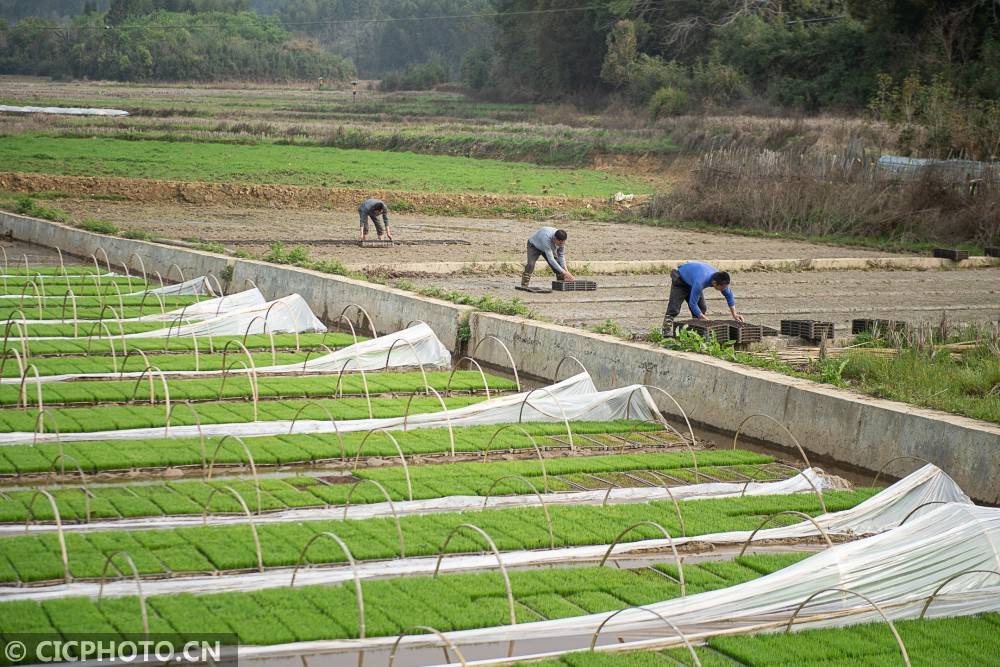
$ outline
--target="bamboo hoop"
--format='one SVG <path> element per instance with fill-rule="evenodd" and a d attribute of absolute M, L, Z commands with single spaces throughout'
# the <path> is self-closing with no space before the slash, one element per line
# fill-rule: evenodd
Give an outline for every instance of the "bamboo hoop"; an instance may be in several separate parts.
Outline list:
<path fill-rule="evenodd" d="M 138 253 L 132 252 L 126 259 L 126 265 L 134 257 L 138 260 L 141 272 L 143 283 L 143 288 L 147 290 L 148 286 L 147 272 L 142 257 Z M 162 285 L 162 279 L 161 281 L 161 287 Z"/>
<path fill-rule="evenodd" d="M 61 442 L 61 436 L 56 422 L 54 417 L 48 414 L 47 409 L 43 408 L 38 411 L 35 421 L 34 431 L 33 435 L 32 446 L 37 445 L 39 435 L 44 433 L 45 421 L 46 417 L 50 418 L 57 442 Z"/>
<path fill-rule="evenodd" d="M 264 572 L 264 568 L 261 544 L 257 528 L 252 515 L 242 495 L 229 485 L 218 487 L 214 487 L 206 499 L 203 508 L 203 525 L 207 525 L 207 518 L 209 511 L 209 503 L 216 493 L 224 491 L 229 493 L 235 497 L 247 518 L 251 531 L 254 542 L 257 558 L 259 572 Z M 258 516 L 261 510 L 258 509 Z M 258 504 L 260 499 L 258 494 Z"/>
<path fill-rule="evenodd" d="M 686 537 L 686 529 L 679 503 L 669 487 L 664 485 L 656 488 L 661 488 L 667 492 L 668 496 L 672 502 L 679 522 L 679 526 L 681 530 L 681 537 Z M 601 506 L 606 508 L 611 492 L 614 487 L 610 486 L 609 487 L 606 492 Z"/>
<path fill-rule="evenodd" d="M 103 247 L 104 246 L 98 245 L 96 249 L 95 253 L 100 253 L 104 258 L 106 267 L 109 274 L 113 273 L 111 266 L 110 260 L 107 253 Z"/>
<path fill-rule="evenodd" d="M 76 296 L 74 292 L 71 288 L 67 287 L 67 291 L 64 295 L 62 302 L 61 321 L 64 325 L 67 322 L 65 316 L 67 299 L 69 299 L 72 307 L 73 338 L 78 337 L 79 331 L 79 322 Z"/>
<path fill-rule="evenodd" d="M 338 318 L 334 320 L 337 326 L 339 331 L 341 321 L 345 321 L 348 325 L 355 345 L 358 344 L 358 338 L 354 326 L 350 319 L 341 314 Z M 323 339 L 325 341 L 325 334 Z"/>
<path fill-rule="evenodd" d="M 530 480 L 520 475 L 506 475 L 494 480 L 485 495 L 482 509 L 484 512 L 487 508 L 488 501 L 495 487 L 501 482 L 508 480 L 515 479 L 526 483 L 531 490 L 536 496 L 541 507 L 546 520 L 550 541 L 550 548 L 555 549 L 555 543 L 553 525 L 548 508 L 537 488 Z"/>
<path fill-rule="evenodd" d="M 272 310 L 278 306 L 282 306 L 289 310 L 290 310 L 290 306 L 285 301 L 276 301 L 271 304 L 265 312 L 264 319 L 264 326 L 265 334 L 269 329 L 269 317 Z M 296 330 L 291 331 L 295 338 L 296 346 L 295 350 L 297 353 L 301 351 L 300 336 L 299 332 Z M 272 351 L 273 349 L 273 337 L 272 339 Z"/>
<path fill-rule="evenodd" d="M 539 459 L 542 474 L 543 484 L 543 491 L 548 494 L 549 488 L 548 477 L 544 458 L 541 450 L 533 436 L 522 426 L 518 424 L 507 424 L 502 426 L 493 433 L 484 450 L 483 462 L 486 463 L 490 449 L 497 436 L 503 431 L 509 428 L 514 428 L 519 430 L 528 438 L 534 449 Z"/>
<path fill-rule="evenodd" d="M 828 547 L 832 548 L 834 545 L 827 531 L 811 516 L 800 511 L 786 510 L 769 515 L 752 531 L 750 535 L 744 543 L 737 558 L 741 558 L 753 540 L 754 536 L 768 523 L 775 517 L 783 515 L 792 515 L 801 517 L 812 523 L 821 534 L 827 543 Z"/>
<path fill-rule="evenodd" d="M 387 352 L 385 365 L 382 371 L 388 371 L 390 366 L 390 360 L 391 354 L 396 345 L 400 343 L 404 343 L 410 347 L 415 357 L 425 386 L 429 384 L 424 366 L 420 360 L 419 355 L 414 345 L 409 340 L 403 339 L 396 339 L 390 346 Z"/>
<path fill-rule="evenodd" d="M 363 387 L 368 409 L 369 419 L 373 419 L 373 409 L 366 374 L 363 368 L 359 364 L 358 369 L 361 375 Z M 345 360 L 339 372 L 337 383 L 335 387 L 335 396 L 342 399 L 342 382 L 343 376 L 348 364 L 352 361 L 357 361 L 357 357 Z"/>
<path fill-rule="evenodd" d="M 306 373 L 307 369 L 307 365 L 310 358 L 314 352 L 318 351 L 314 349 L 307 350 L 306 356 L 303 362 L 301 373 Z M 323 343 L 319 343 L 319 347 L 328 354 L 332 355 L 333 351 Z M 275 350 L 274 346 L 273 333 L 272 335 L 271 342 L 272 350 Z"/>
<path fill-rule="evenodd" d="M 72 577 L 68 561 L 68 554 L 62 520 L 54 497 L 47 491 L 43 489 L 35 489 L 35 490 L 26 506 L 28 514 L 25 525 L 25 532 L 27 533 L 30 521 L 35 518 L 33 507 L 35 499 L 40 495 L 46 498 L 49 502 L 56 523 L 57 535 L 64 572 L 64 581 L 67 585 L 72 581 Z"/>
<path fill-rule="evenodd" d="M 126 262 L 122 262 L 121 265 L 124 271 L 126 278 L 127 282 L 127 286 L 130 293 L 134 291 L 131 274 Z M 66 275 L 67 287 L 69 287 L 69 282 L 68 275 Z M 61 254 L 60 252 L 60 261 L 62 261 Z"/>
<path fill-rule="evenodd" d="M 93 341 L 95 337 L 93 335 L 95 329 L 102 328 L 107 338 L 112 358 L 112 362 L 113 372 L 118 372 L 117 356 L 115 351 L 114 340 L 107 326 L 102 322 L 95 322 L 90 329 L 87 338 L 87 353 L 90 354 Z M 123 349 L 127 348 L 124 337 L 122 340 Z M 96 338 L 100 341 L 100 334 Z"/>
<path fill-rule="evenodd" d="M 387 667 L 394 667 L 396 654 L 397 654 L 399 645 L 409 630 L 419 630 L 435 634 L 444 645 L 443 647 L 445 664 L 451 664 L 451 659 L 448 653 L 448 647 L 454 652 L 462 667 L 468 667 L 468 663 L 464 656 L 455 644 L 439 631 L 429 626 L 417 625 L 404 628 L 403 632 L 398 635 L 392 646 L 388 659 Z"/>
<path fill-rule="evenodd" d="M 491 398 L 489 385 L 485 374 L 481 365 L 473 358 L 466 356 L 460 359 L 454 366 L 449 375 L 446 386 L 445 391 L 447 395 L 451 396 L 451 385 L 454 375 L 459 369 L 462 362 L 467 360 L 476 366 L 483 382 L 486 397 L 487 401 Z"/>
<path fill-rule="evenodd" d="M 43 391 L 41 377 L 36 364 L 28 364 L 24 369 L 20 381 L 20 385 L 19 394 L 23 401 L 23 406 L 26 411 L 28 409 L 27 390 L 27 379 L 29 370 L 33 371 L 36 379 L 35 383 L 37 395 L 37 405 L 39 410 L 44 410 L 43 399 Z"/>
<path fill-rule="evenodd" d="M 685 635 L 675 624 L 658 612 L 652 609 L 640 605 L 636 605 L 617 610 L 608 615 L 601 623 L 595 631 L 591 638 L 590 651 L 595 650 L 596 644 L 599 636 L 605 625 L 618 615 L 629 610 L 638 609 L 645 611 L 653 615 L 666 624 L 682 639 L 692 658 L 696 667 L 701 667 L 701 663 L 693 646 Z"/>
<path fill-rule="evenodd" d="M 117 321 L 120 336 L 125 337 L 124 325 L 121 317 L 118 311 L 114 307 L 109 304 L 104 304 L 104 305 L 99 313 L 98 322 L 104 322 L 104 314 L 109 309 L 114 316 L 114 321 Z"/>
<path fill-rule="evenodd" d="M 254 360 L 248 349 L 239 341 L 233 339 L 226 342 L 222 352 L 223 378 L 225 377 L 226 371 L 226 367 L 225 363 L 230 346 L 237 345 L 244 354 L 248 360 L 250 365 L 249 369 L 253 404 L 253 421 L 257 423 L 259 414 L 258 410 L 259 392 L 259 383 Z M 220 385 L 220 394 L 222 388 Z"/>
<path fill-rule="evenodd" d="M 430 392 L 438 399 L 443 411 L 449 435 L 451 456 L 455 457 L 456 449 L 456 443 L 448 408 L 439 393 L 429 385 L 425 385 L 425 389 Z M 405 433 L 407 429 L 409 413 L 412 401 L 418 394 L 413 394 L 408 398 L 404 411 L 402 429 Z"/>
<path fill-rule="evenodd" d="M 209 481 L 212 477 L 214 466 L 219 452 L 227 440 L 232 439 L 238 442 L 243 449 L 249 463 L 255 487 L 257 504 L 257 515 L 261 514 L 262 508 L 262 493 L 259 475 L 252 455 L 248 447 L 241 437 L 236 435 L 230 434 L 222 438 L 217 445 L 215 450 L 210 460 L 205 479 Z"/>
<path fill-rule="evenodd" d="M 559 373 L 564 362 L 568 360 L 572 360 L 582 369 L 584 373 L 590 376 L 589 370 L 584 365 L 578 358 L 572 355 L 565 355 L 557 364 L 555 373 L 553 377 L 553 383 L 557 383 L 559 380 Z"/>
<path fill-rule="evenodd" d="M 147 299 L 151 294 L 157 300 L 160 306 L 161 316 L 165 315 L 166 313 L 165 303 L 158 293 L 150 291 L 144 292 L 139 305 L 139 318 L 143 317 L 144 313 L 144 305 Z"/>
<path fill-rule="evenodd" d="M 652 385 L 642 385 L 634 389 L 630 393 L 626 403 L 626 419 L 630 418 L 630 412 L 632 396 L 642 388 L 655 390 L 661 393 L 671 400 L 683 416 L 688 429 L 691 440 L 685 443 L 689 452 L 692 457 L 694 471 L 697 475 L 699 471 L 696 454 L 694 447 L 697 441 L 690 421 L 686 413 L 679 403 L 671 394 L 660 388 Z M 658 409 L 656 412 L 662 421 L 657 420 L 664 426 L 670 426 Z"/>
<path fill-rule="evenodd" d="M 910 667 L 911 663 L 904 643 L 895 626 L 891 619 L 887 616 L 880 606 L 867 596 L 847 588 L 839 587 L 830 587 L 814 592 L 800 604 L 790 618 L 785 628 L 785 633 L 789 633 L 795 620 L 803 608 L 817 596 L 823 593 L 830 592 L 836 592 L 853 595 L 862 599 L 875 609 L 888 625 L 900 649 L 904 663 L 908 667 Z"/>
<path fill-rule="evenodd" d="M 141 578 L 138 569 L 129 553 L 123 550 L 119 550 L 108 555 L 105 560 L 101 575 L 97 600 L 98 607 L 100 607 L 103 596 L 103 591 L 107 576 L 109 566 L 111 565 L 114 558 L 118 556 L 124 556 L 132 571 L 133 577 L 137 587 L 140 613 L 144 636 L 148 637 L 150 633 L 147 607 L 142 587 Z"/>
<path fill-rule="evenodd" d="M 205 281 L 208 287 L 210 294 L 214 297 L 223 297 L 226 291 L 222 288 L 220 280 L 216 277 L 212 271 L 208 271 L 205 276 Z M 215 280 L 215 287 L 213 288 L 210 278 Z"/>
<path fill-rule="evenodd" d="M 475 343 L 469 356 L 472 357 L 476 357 L 476 352 L 481 344 L 488 340 L 494 340 L 503 348 L 508 358 L 514 376 L 517 392 L 521 392 L 521 385 L 516 364 L 512 355 L 509 349 L 504 342 L 494 335 L 490 334 L 481 338 Z"/>
<path fill-rule="evenodd" d="M 384 428 L 375 428 L 367 432 L 359 445 L 352 470 L 352 472 L 357 470 L 364 446 L 372 434 L 378 432 L 383 434 L 392 442 L 398 453 L 403 469 L 407 485 L 408 499 L 413 502 L 413 495 L 412 484 L 405 456 L 397 440 Z"/>
<path fill-rule="evenodd" d="M 603 567 L 611 555 L 614 549 L 618 544 L 621 538 L 636 528 L 643 526 L 650 526 L 660 530 L 666 539 L 667 539 L 678 568 L 681 593 L 681 597 L 686 597 L 686 585 L 683 567 L 683 563 L 672 537 L 666 529 L 659 523 L 647 520 L 633 524 L 619 533 L 612 542 L 597 567 Z"/>
<path fill-rule="evenodd" d="M 127 351 L 122 361 L 119 378 L 120 381 L 124 379 L 125 368 L 128 360 L 133 353 L 137 353 L 143 361 L 145 369 L 152 366 L 145 352 L 138 348 L 134 348 Z M 123 341 L 123 345 L 126 350 L 127 348 L 127 344 Z"/>
<path fill-rule="evenodd" d="M 134 385 L 130 403 L 134 403 L 136 394 L 139 386 L 143 378 L 148 374 L 149 378 L 150 400 L 150 405 L 155 405 L 155 396 L 154 373 L 159 376 L 165 397 L 165 425 L 166 423 L 166 417 L 171 413 L 171 402 L 168 383 L 164 374 L 157 366 L 148 366 L 142 372 Z"/>
<path fill-rule="evenodd" d="M 176 268 L 179 275 L 180 279 L 179 283 L 183 283 L 187 281 L 186 280 L 183 272 L 179 265 L 173 262 L 168 268 L 166 277 L 169 281 L 171 275 L 171 271 Z"/>
<path fill-rule="evenodd" d="M 926 612 L 937 596 L 946 585 L 957 578 L 970 574 L 976 573 L 1000 575 L 1000 571 L 996 570 L 980 569 L 970 569 L 950 576 L 943 580 L 935 589 L 929 597 L 923 607 L 918 617 L 919 620 L 924 619 Z"/>
<path fill-rule="evenodd" d="M 917 460 L 930 465 L 937 465 L 922 457 L 909 455 L 903 455 L 894 457 L 885 462 L 879 469 L 876 474 L 871 485 L 872 486 L 876 485 L 880 477 L 887 467 L 895 461 L 907 459 L 908 460 Z"/>
<path fill-rule="evenodd" d="M 18 339 L 21 345 L 23 360 L 27 362 L 29 355 L 29 351 L 27 331 L 27 325 L 23 325 L 18 321 L 12 320 L 13 313 L 20 313 L 22 320 L 26 320 L 24 313 L 20 309 L 16 309 L 6 321 L 4 333 L 3 349 L 6 350 L 11 328 L 16 328 L 19 337 Z"/>
<path fill-rule="evenodd" d="M 518 416 L 518 424 L 523 423 L 523 414 L 525 406 L 528 405 L 528 401 L 531 395 L 538 391 L 548 394 L 555 402 L 561 413 L 563 421 L 566 427 L 571 451 L 575 451 L 575 446 L 572 432 L 567 415 L 561 403 L 556 395 L 547 388 L 543 387 L 539 387 L 531 390 L 527 393 L 521 403 Z M 550 415 L 535 406 L 531 406 L 535 411 L 544 416 L 549 418 L 558 419 L 559 417 L 554 415 Z"/>
<path fill-rule="evenodd" d="M 84 523 L 90 523 L 92 514 L 90 500 L 93 495 L 89 489 L 86 476 L 78 460 L 73 456 L 60 451 L 50 466 L 49 473 L 54 474 L 57 463 L 61 465 L 60 475 L 65 477 L 65 463 L 67 459 L 72 460 L 73 465 L 75 466 L 80 477 L 81 490 L 83 491 L 85 503 L 85 519 Z"/>
<path fill-rule="evenodd" d="M 351 485 L 346 498 L 344 508 L 344 512 L 342 520 L 346 521 L 350 505 L 350 501 L 356 488 L 361 485 L 367 483 L 373 484 L 380 490 L 387 502 L 395 522 L 400 549 L 400 558 L 405 558 L 405 546 L 404 537 L 399 516 L 396 509 L 395 504 L 387 490 L 383 485 L 374 479 L 364 478 Z"/>
<path fill-rule="evenodd" d="M 483 530 L 477 526 L 467 523 L 463 523 L 456 526 L 450 531 L 439 552 L 433 575 L 435 579 L 438 575 L 441 563 L 448 545 L 453 537 L 461 530 L 465 529 L 474 531 L 486 541 L 497 560 L 499 568 L 503 577 L 508 603 L 508 608 L 510 619 L 510 625 L 516 625 L 515 606 L 513 592 L 507 569 L 502 559 L 500 552 L 492 538 Z"/>
<path fill-rule="evenodd" d="M 372 319 L 367 310 L 355 303 L 350 303 L 342 309 L 340 316 L 344 316 L 349 309 L 353 307 L 357 309 L 360 313 L 364 314 L 371 332 L 372 338 L 377 338 L 378 336 Z"/>
<path fill-rule="evenodd" d="M 44 319 L 43 298 L 42 292 L 36 282 L 30 278 L 27 277 L 20 296 L 18 305 L 20 309 L 24 309 L 24 299 L 27 295 L 27 291 L 29 286 L 33 288 L 36 296 L 38 315 L 38 319 Z"/>
<path fill-rule="evenodd" d="M 17 363 L 18 377 L 24 377 L 26 369 L 20 353 L 15 348 L 5 349 L 0 359 L 0 377 L 4 377 L 4 372 L 7 359 L 13 356 Z M 26 397 L 24 394 L 23 387 L 19 390 L 17 406 L 26 405 Z"/>
<path fill-rule="evenodd" d="M 200 416 L 189 399 L 181 403 L 174 403 L 169 409 L 166 416 L 166 420 L 164 428 L 164 437 L 168 437 L 174 410 L 179 406 L 186 406 L 195 419 L 195 424 L 198 432 L 201 457 L 201 464 L 204 475 L 207 466 L 206 455 L 206 440 L 202 428 Z"/>
<path fill-rule="evenodd" d="M 911 516 L 921 509 L 925 507 L 930 505 L 943 504 L 949 504 L 949 501 L 928 501 L 917 506 L 907 514 L 897 527 L 901 527 Z"/>

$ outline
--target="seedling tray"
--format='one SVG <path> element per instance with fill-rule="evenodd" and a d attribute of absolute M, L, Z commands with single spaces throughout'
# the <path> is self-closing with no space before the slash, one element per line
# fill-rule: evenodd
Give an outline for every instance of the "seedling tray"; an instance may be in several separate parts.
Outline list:
<path fill-rule="evenodd" d="M 962 250 L 946 248 L 935 248 L 932 255 L 936 258 L 943 258 L 958 261 L 964 260 L 969 258 L 969 252 Z"/>
<path fill-rule="evenodd" d="M 1000 257 L 1000 246 L 986 246 L 984 250 L 986 256 L 993 257 Z"/>
<path fill-rule="evenodd" d="M 552 281 L 552 290 L 557 291 L 593 291 L 597 289 L 597 282 L 578 280 L 576 281 Z"/>
<path fill-rule="evenodd" d="M 724 324 L 729 328 L 728 339 L 740 344 L 744 344 L 758 342 L 763 338 L 763 326 L 734 320 L 726 320 L 719 323 Z"/>
<path fill-rule="evenodd" d="M 781 320 L 781 335 L 796 336 L 811 340 L 832 339 L 834 336 L 834 326 L 832 322 L 827 322 L 811 320 Z"/>
<path fill-rule="evenodd" d="M 724 342 L 730 339 L 730 328 L 728 323 L 704 320 L 675 321 L 672 335 L 675 335 L 677 331 L 680 327 L 685 326 L 697 333 L 703 338 L 707 339 L 713 336 L 719 342 Z"/>
<path fill-rule="evenodd" d="M 907 325 L 905 322 L 882 319 L 854 319 L 852 322 L 852 335 L 856 335 L 861 333 L 879 331 L 877 332 L 897 331 L 901 331 L 905 329 Z"/>
<path fill-rule="evenodd" d="M 392 247 L 395 243 L 391 240 L 367 240 L 359 242 L 362 248 L 375 248 Z"/>

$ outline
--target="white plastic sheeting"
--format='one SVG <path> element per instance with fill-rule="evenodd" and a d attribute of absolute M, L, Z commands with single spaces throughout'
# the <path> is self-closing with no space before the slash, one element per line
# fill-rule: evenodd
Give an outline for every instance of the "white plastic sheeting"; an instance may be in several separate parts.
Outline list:
<path fill-rule="evenodd" d="M 931 466 L 932 470 L 921 470 L 879 493 L 861 505 L 845 511 L 822 515 L 815 520 L 821 525 L 841 525 L 836 534 L 852 537 L 892 530 L 916 506 L 932 501 L 974 508 L 961 491 L 943 472 Z M 277 568 L 260 573 L 225 573 L 213 576 L 180 577 L 171 579 L 143 581 L 143 590 L 150 594 L 196 593 L 250 591 L 287 586 L 293 568 Z M 608 544 L 525 551 L 502 552 L 501 557 L 506 567 L 550 565 L 599 561 L 608 550 Z M 437 560 L 437 556 L 400 558 L 388 561 L 363 561 L 358 563 L 358 576 L 364 579 L 390 576 L 429 575 L 434 572 Z M 38 588 L 0 587 L 0 601 L 12 599 L 50 599 L 78 595 L 95 597 L 99 589 L 96 583 L 74 582 Z M 341 583 L 352 581 L 353 571 L 346 564 L 302 569 L 296 579 L 304 585 Z M 455 573 L 497 568 L 497 558 L 489 554 L 449 555 L 442 560 L 440 571 Z M 676 547 L 691 542 L 710 545 L 738 544 L 749 539 L 750 530 L 674 538 Z M 811 522 L 805 521 L 800 524 L 759 531 L 756 539 L 792 539 L 819 535 Z M 624 543 L 615 548 L 614 555 L 623 556 L 670 548 L 665 538 Z M 135 594 L 135 582 L 123 580 L 110 582 L 104 586 L 104 595 L 122 596 Z"/>
<path fill-rule="evenodd" d="M 0 105 L 0 112 L 19 113 L 30 113 L 53 114 L 85 116 L 106 116 L 117 117 L 130 115 L 127 111 L 114 109 L 92 108 L 51 107 Z"/>
<path fill-rule="evenodd" d="M 194 295 L 216 295 L 207 277 L 202 276 L 172 285 L 167 285 L 150 290 L 135 291 L 121 294 L 125 297 L 141 296 L 148 293 L 163 296 Z M 50 285 L 65 286 L 64 276 L 54 275 L 46 275 L 41 278 L 29 274 L 28 278 L 33 279 L 41 289 L 43 283 Z M 24 294 L 0 294 L 0 299 L 23 299 L 27 302 L 37 302 L 38 296 L 29 288 Z M 94 276 L 88 287 L 99 285 L 98 279 L 117 277 L 124 277 L 118 274 L 109 273 L 100 275 L 94 274 L 70 274 L 71 279 L 73 276 L 86 278 Z M 65 299 L 64 295 L 43 295 L 42 298 L 61 302 Z M 104 295 L 110 301 L 118 293 Z M 15 276 L 7 275 L 3 278 L 22 278 L 25 276 Z M 132 277 L 138 281 L 139 277 Z M 82 297 L 91 295 L 78 295 Z"/>
<path fill-rule="evenodd" d="M 574 492 L 558 492 L 520 495 L 468 496 L 451 496 L 390 503 L 351 504 L 347 509 L 347 519 L 363 519 L 409 515 L 539 506 L 539 499 L 548 507 L 560 505 L 601 505 L 606 499 L 608 504 L 645 503 L 670 500 L 671 496 L 680 501 L 725 497 L 777 495 L 808 492 L 832 487 L 825 476 L 811 468 L 791 478 L 775 482 L 729 483 L 706 483 L 671 487 L 669 493 L 662 487 L 629 487 L 612 489 L 610 494 L 605 489 Z M 244 515 L 214 514 L 206 517 L 194 515 L 162 516 L 63 524 L 64 532 L 93 532 L 111 530 L 163 529 L 207 525 L 238 525 L 247 523 Z M 299 521 L 340 520 L 346 516 L 342 505 L 320 508 L 303 508 L 268 512 L 254 518 L 256 525 Z M 20 524 L 0 524 L 0 536 L 22 535 L 26 532 L 56 532 L 55 523 L 33 523 L 27 526 Z"/>
<path fill-rule="evenodd" d="M 659 416 L 652 398 L 642 385 L 634 385 L 598 393 L 588 373 L 582 373 L 539 391 L 507 395 L 451 410 L 409 415 L 407 422 L 408 428 L 440 428 L 518 422 L 521 414 L 524 422 L 548 422 L 566 420 L 608 421 L 627 418 L 649 421 Z M 163 427 L 75 433 L 44 433 L 12 432 L 0 434 L 0 446 L 33 442 L 74 442 L 100 440 L 129 440 L 149 438 L 214 436 L 227 435 L 252 436 L 369 431 L 373 429 L 402 429 L 403 417 L 330 422 L 326 420 L 268 421 L 210 424 L 198 426 L 172 426 L 167 434 Z"/>
<path fill-rule="evenodd" d="M 446 368 L 450 365 L 451 355 L 427 324 L 419 324 L 404 330 L 343 348 L 324 355 L 310 358 L 301 363 L 256 367 L 257 375 L 285 373 L 338 373 L 345 368 L 350 371 L 416 367 Z M 70 380 L 118 380 L 146 376 L 141 370 L 115 373 L 67 374 L 35 377 L 30 375 L 25 381 L 29 384 L 46 383 Z M 162 372 L 164 376 L 202 377 L 221 376 L 222 369 L 209 371 L 178 370 Z M 247 374 L 251 370 L 241 366 L 229 369 L 228 374 Z M 0 384 L 20 384 L 21 378 L 2 378 Z"/>
<path fill-rule="evenodd" d="M 216 296 L 215 292 L 207 276 L 200 276 L 180 283 L 170 285 L 166 285 L 153 289 L 130 293 L 129 295 L 134 296 L 146 294 L 157 294 L 161 296 L 180 295 L 211 295 Z"/>

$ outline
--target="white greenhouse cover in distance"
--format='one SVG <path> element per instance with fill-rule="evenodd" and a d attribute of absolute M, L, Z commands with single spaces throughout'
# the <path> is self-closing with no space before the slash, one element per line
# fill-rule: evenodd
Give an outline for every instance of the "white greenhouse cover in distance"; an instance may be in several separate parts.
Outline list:
<path fill-rule="evenodd" d="M 30 113 L 53 114 L 87 116 L 129 116 L 128 112 L 123 110 L 94 108 L 50 107 L 26 106 L 0 105 L 0 112 Z"/>
<path fill-rule="evenodd" d="M 450 366 L 451 354 L 428 325 L 421 323 L 401 331 L 358 343 L 324 355 L 310 358 L 302 363 L 255 367 L 258 375 L 282 373 L 338 373 L 345 368 L 349 371 L 417 367 L 446 368 Z M 144 371 L 129 371 L 122 373 L 97 373 L 30 376 L 25 380 L 28 384 L 47 383 L 69 380 L 94 379 L 118 380 L 146 376 Z M 221 376 L 222 369 L 209 371 L 176 370 L 163 372 L 164 376 L 204 377 Z M 250 369 L 240 366 L 228 370 L 229 375 L 250 373 Z M 21 378 L 2 378 L 0 384 L 17 384 L 21 382 Z"/>
<path fill-rule="evenodd" d="M 881 519 L 869 509 L 865 521 L 873 527 L 869 534 L 894 530 L 899 524 L 899 508 L 914 506 L 930 501 L 947 502 L 949 498 L 964 497 L 960 490 L 933 482 L 937 479 L 951 481 L 945 474 L 935 468 L 936 474 L 919 471 L 879 493 L 871 499 L 873 506 L 884 508 Z M 248 591 L 287 586 L 292 573 L 292 567 L 271 569 L 263 573 L 234 572 L 211 576 L 192 576 L 142 582 L 147 594 L 197 593 Z M 502 552 L 501 557 L 506 567 L 593 563 L 601 559 L 608 550 L 609 544 Z M 358 562 L 357 574 L 362 579 L 392 576 L 433 575 L 437 562 L 436 556 Z M 37 588 L 0 587 L 0 600 L 21 599 L 39 600 L 81 595 L 96 597 L 99 587 L 98 582 L 73 582 Z M 350 566 L 339 564 L 300 570 L 297 578 L 303 585 L 332 584 L 352 581 L 354 574 Z M 455 554 L 446 556 L 441 563 L 441 571 L 453 573 L 497 569 L 497 559 L 491 554 Z M 693 543 L 713 545 L 738 544 L 748 540 L 751 530 L 675 538 L 674 545 Z M 624 543 L 615 548 L 615 555 L 646 554 L 652 549 L 667 550 L 670 544 L 664 539 Z M 129 579 L 106 583 L 103 595 L 118 596 L 135 595 L 135 583 Z M 805 533 L 796 525 L 775 529 L 759 540 L 801 537 Z M 816 518 L 821 524 L 836 521 L 847 527 L 852 523 L 855 508 Z M 973 505 L 958 501 L 947 506 L 977 509 Z M 840 535 L 857 536 L 850 528 Z M 342 647 L 345 642 L 321 642 Z M 802 522 L 817 535 L 811 522 Z"/>
<path fill-rule="evenodd" d="M 666 501 L 673 497 L 680 501 L 724 497 L 757 496 L 812 492 L 816 489 L 833 488 L 829 481 L 815 469 L 810 468 L 797 475 L 777 482 L 731 483 L 705 483 L 671 487 L 669 492 L 663 487 L 617 487 L 607 490 L 576 491 L 518 495 L 468 496 L 453 496 L 386 503 L 354 504 L 347 507 L 347 519 L 362 519 L 408 515 L 538 506 L 540 499 L 548 507 L 555 505 L 602 505 L 606 499 L 608 504 L 647 503 L 653 501 Z M 89 532 L 111 530 L 161 529 L 205 525 L 238 525 L 246 522 L 245 515 L 213 514 L 206 517 L 199 515 L 180 515 L 132 518 L 64 524 L 63 532 Z M 339 520 L 345 517 L 344 506 L 280 510 L 262 513 L 255 517 L 254 523 L 258 525 L 298 521 Z M 32 523 L 27 526 L 19 524 L 0 524 L 0 536 L 18 535 L 27 532 L 56 532 L 56 523 Z M 100 488 L 90 485 L 91 491 Z"/>
<path fill-rule="evenodd" d="M 502 396 L 451 410 L 410 415 L 407 420 L 407 428 L 434 428 L 506 423 L 522 421 L 545 422 L 569 420 L 607 421 L 628 418 L 642 420 L 652 420 L 660 416 L 648 391 L 639 384 L 598 393 L 588 373 L 582 373 L 540 390 Z M 73 442 L 100 440 L 128 440 L 150 438 L 232 435 L 241 437 L 306 433 L 356 432 L 377 429 L 402 429 L 403 417 L 349 420 L 332 423 L 328 420 L 266 421 L 219 424 L 203 424 L 200 429 L 196 426 L 183 426 L 148 428 L 63 434 L 18 432 L 0 433 L 0 445 L 50 441 Z"/>

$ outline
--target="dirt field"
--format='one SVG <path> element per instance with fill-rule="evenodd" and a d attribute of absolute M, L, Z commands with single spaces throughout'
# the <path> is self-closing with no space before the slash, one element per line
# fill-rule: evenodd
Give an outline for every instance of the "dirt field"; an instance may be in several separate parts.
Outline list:
<path fill-rule="evenodd" d="M 143 230 L 162 237 L 180 239 L 222 240 L 227 247 L 257 254 L 265 252 L 270 242 L 281 241 L 287 246 L 307 245 L 311 259 L 336 259 L 348 264 L 393 264 L 403 262 L 446 261 L 500 261 L 523 262 L 526 238 L 542 224 L 565 227 L 570 235 L 568 254 L 570 261 L 687 258 L 712 259 L 765 259 L 884 256 L 888 253 L 799 242 L 690 231 L 633 224 L 561 221 L 538 222 L 503 219 L 450 218 L 390 213 L 391 227 L 396 240 L 465 240 L 470 245 L 423 245 L 359 250 L 356 246 L 309 245 L 310 240 L 355 239 L 358 226 L 357 212 L 340 210 L 235 208 L 226 206 L 125 202 L 59 200 L 53 204 L 80 217 L 94 217 L 112 222 L 125 229 Z"/>
<path fill-rule="evenodd" d="M 850 320 L 856 318 L 880 318 L 916 322 L 940 322 L 943 315 L 951 322 L 1000 321 L 1000 269 L 970 269 L 949 271 L 840 271 L 785 273 L 754 272 L 735 274 L 733 286 L 738 308 L 752 322 L 778 327 L 781 318 L 814 319 L 834 322 L 838 335 L 850 333 Z M 597 276 L 598 290 L 593 292 L 536 294 L 514 291 L 514 277 L 453 276 L 447 279 L 429 278 L 412 280 L 419 285 L 436 285 L 477 295 L 489 294 L 505 298 L 517 297 L 538 314 L 563 324 L 590 327 L 611 318 L 630 331 L 643 334 L 661 323 L 669 292 L 669 275 L 643 276 Z M 729 313 L 721 296 L 714 291 L 707 295 L 709 314 L 725 318 Z M 533 284 L 548 287 L 552 278 L 547 269 L 536 272 Z M 680 317 L 690 317 L 685 306 Z"/>

